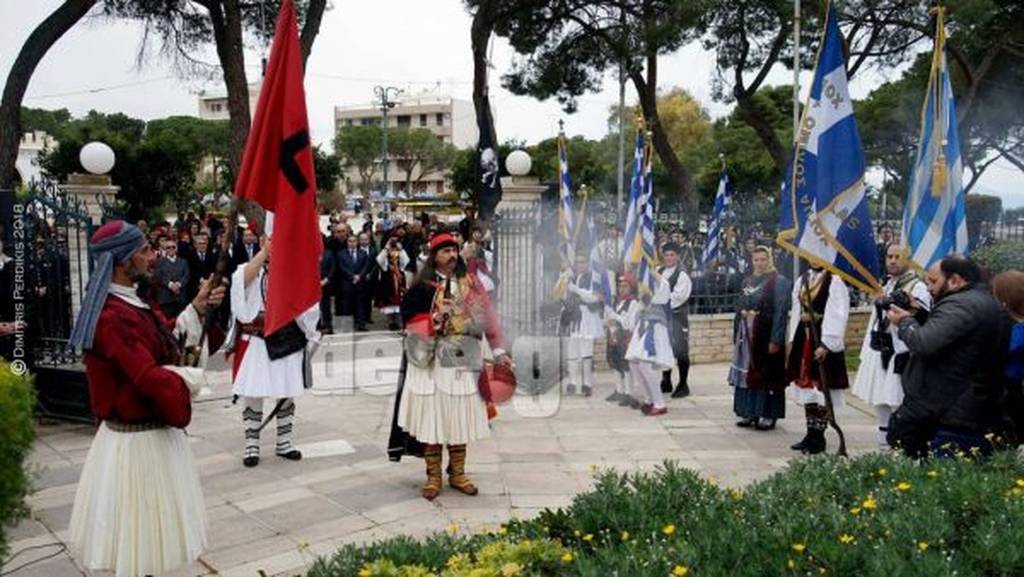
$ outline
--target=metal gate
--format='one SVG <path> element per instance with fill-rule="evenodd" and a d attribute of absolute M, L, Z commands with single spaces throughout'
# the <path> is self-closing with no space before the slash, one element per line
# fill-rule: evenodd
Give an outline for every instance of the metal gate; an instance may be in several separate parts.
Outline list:
<path fill-rule="evenodd" d="M 553 248 L 548 238 L 555 227 L 545 227 L 541 203 L 500 210 L 496 216 L 492 231 L 496 275 L 499 281 L 497 289 L 497 310 L 504 328 L 513 335 L 556 334 L 558 307 L 551 303 L 552 290 L 558 275 L 558 270 L 551 271 L 548 265 L 559 262 L 551 253 Z"/>

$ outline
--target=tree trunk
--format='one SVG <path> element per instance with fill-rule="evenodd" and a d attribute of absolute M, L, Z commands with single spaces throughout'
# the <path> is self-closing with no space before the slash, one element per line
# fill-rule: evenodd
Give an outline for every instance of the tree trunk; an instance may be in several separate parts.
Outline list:
<path fill-rule="evenodd" d="M 21 135 L 20 110 L 24 95 L 30 80 L 37 66 L 53 44 L 86 14 L 97 0 L 67 0 L 34 29 L 22 47 L 8 75 L 0 105 L 0 189 L 11 188 L 15 180 L 15 167 Z"/>
<path fill-rule="evenodd" d="M 779 138 L 768 117 L 750 91 L 738 91 L 735 95 L 738 109 L 744 122 L 753 129 L 771 157 L 775 168 L 774 176 L 781 178 L 786 169 L 789 154 Z"/>
<path fill-rule="evenodd" d="M 494 13 L 498 8 L 493 0 L 487 0 L 480 3 L 471 25 L 471 43 L 473 55 L 473 99 L 480 141 L 487 139 L 497 151 L 497 138 L 491 111 L 488 90 L 488 73 L 487 46 L 494 28 Z M 479 199 L 479 190 L 475 188 L 473 198 L 473 211 L 482 220 L 489 220 L 500 199 Z"/>
<path fill-rule="evenodd" d="M 311 0 L 307 9 L 304 23 L 301 32 L 300 38 L 303 66 L 305 67 L 312 50 L 315 39 L 318 34 L 322 19 L 326 6 L 327 0 Z"/>
<path fill-rule="evenodd" d="M 229 147 L 227 159 L 232 174 L 238 174 L 251 123 L 249 103 L 249 94 L 244 65 L 243 41 L 240 10 L 238 0 L 224 0 L 220 4 L 210 7 L 210 14 L 218 57 L 222 70 L 228 97 L 229 123 Z"/>
<path fill-rule="evenodd" d="M 674 150 L 660 121 L 660 117 L 657 110 L 657 54 L 648 54 L 647 61 L 647 75 L 646 79 L 637 70 L 631 70 L 629 74 L 637 91 L 642 111 L 648 122 L 647 126 L 651 132 L 653 147 L 668 172 L 674 189 L 671 193 L 678 193 L 680 201 L 696 210 L 696 198 L 693 187 L 692 179 L 687 170 L 680 162 Z"/>

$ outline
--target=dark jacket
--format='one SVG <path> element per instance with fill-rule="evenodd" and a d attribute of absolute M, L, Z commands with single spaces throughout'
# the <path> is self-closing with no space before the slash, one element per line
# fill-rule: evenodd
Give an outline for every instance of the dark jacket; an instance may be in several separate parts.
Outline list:
<path fill-rule="evenodd" d="M 899 336 L 912 353 L 902 377 L 905 399 L 890 425 L 890 442 L 901 441 L 904 445 L 927 442 L 937 429 L 973 434 L 984 434 L 998 429 L 1003 421 L 1002 399 L 1004 394 L 1003 371 L 1008 343 L 1009 318 L 986 285 L 977 284 L 943 297 L 936 303 L 924 324 L 908 317 L 899 324 Z"/>

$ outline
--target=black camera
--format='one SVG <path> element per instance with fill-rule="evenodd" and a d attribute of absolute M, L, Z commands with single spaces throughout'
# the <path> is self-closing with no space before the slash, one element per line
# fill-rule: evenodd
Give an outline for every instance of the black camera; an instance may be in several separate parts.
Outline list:
<path fill-rule="evenodd" d="M 893 305 L 907 311 L 912 311 L 914 304 L 909 294 L 902 290 L 895 290 L 894 292 L 882 298 L 878 303 L 879 308 L 883 310 L 889 310 Z"/>

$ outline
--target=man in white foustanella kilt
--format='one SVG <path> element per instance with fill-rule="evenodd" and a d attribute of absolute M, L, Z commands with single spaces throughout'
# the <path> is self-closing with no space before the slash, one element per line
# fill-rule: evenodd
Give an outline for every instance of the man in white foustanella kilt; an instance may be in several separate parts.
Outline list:
<path fill-rule="evenodd" d="M 903 402 L 902 372 L 911 353 L 898 334 L 898 327 L 891 324 L 885 314 L 891 303 L 914 312 L 930 310 L 932 299 L 926 285 L 909 266 L 906 247 L 891 243 L 885 248 L 885 265 L 889 278 L 882 291 L 875 299 L 868 331 L 860 353 L 860 364 L 852 390 L 854 395 L 875 407 L 879 424 L 878 445 L 887 447 L 886 436 L 890 416 Z"/>
<path fill-rule="evenodd" d="M 669 334 L 669 307 L 671 299 L 671 290 L 667 279 L 656 273 L 652 273 L 654 277 L 654 289 L 652 295 L 648 290 L 640 297 L 643 306 L 625 356 L 630 365 L 633 381 L 640 384 L 646 390 L 648 401 L 641 406 L 642 413 L 649 416 L 659 416 L 668 412 L 661 386 L 662 371 L 671 369 L 675 359 Z"/>
<path fill-rule="evenodd" d="M 590 256 L 585 252 L 581 252 L 576 255 L 572 272 L 567 271 L 566 295 L 562 303 L 563 309 L 560 321 L 562 333 L 568 335 L 567 344 L 568 384 L 566 388 L 566 394 L 574 394 L 578 385 L 582 394 L 587 397 L 591 396 L 593 391 L 593 365 L 594 341 L 604 335 L 604 323 L 603 316 L 605 304 L 598 292 L 594 290 L 594 273 L 590 269 Z"/>
<path fill-rule="evenodd" d="M 191 448 L 183 430 L 191 421 L 191 400 L 204 384 L 202 369 L 182 367 L 181 339 L 188 346 L 199 345 L 203 314 L 223 300 L 224 288 L 213 288 L 211 279 L 203 281 L 195 298 L 176 319 L 169 319 L 138 296 L 134 283 L 151 278 L 157 256 L 138 228 L 123 221 L 111 221 L 99 228 L 89 243 L 95 264 L 69 344 L 84 351 L 84 361 L 89 386 L 91 411 L 101 422 L 88 453 L 78 483 L 69 526 L 69 541 L 83 566 L 92 571 L 111 571 L 118 577 L 134 577 L 163 574 L 196 560 L 206 545 L 206 511 Z"/>
<path fill-rule="evenodd" d="M 396 397 L 397 408 L 393 428 L 403 432 L 422 445 L 427 479 L 421 490 L 422 497 L 429 500 L 436 498 L 442 489 L 442 448 L 447 445 L 449 456 L 449 485 L 465 495 L 476 495 L 479 491 L 465 472 L 468 443 L 490 436 L 486 401 L 479 382 L 486 347 L 492 349 L 495 361 L 511 368 L 511 358 L 503 351 L 504 343 L 497 317 L 485 288 L 475 275 L 468 274 L 460 255 L 457 241 L 450 233 L 439 233 L 429 241 L 429 261 L 403 298 L 402 315 L 405 326 L 405 374 Z"/>
<path fill-rule="evenodd" d="M 312 306 L 288 325 L 274 333 L 270 338 L 286 337 L 280 346 L 268 343 L 264 330 L 264 312 L 266 307 L 272 242 L 265 235 L 261 240 L 261 248 L 250 261 L 234 272 L 231 287 L 231 308 L 234 316 L 233 331 L 234 352 L 233 369 L 233 394 L 244 398 L 243 420 L 245 437 L 243 463 L 247 468 L 258 465 L 260 457 L 260 435 L 264 422 L 264 399 L 271 399 L 275 404 L 277 431 L 275 455 L 290 460 L 300 460 L 302 455 L 292 442 L 295 408 L 295 397 L 301 396 L 308 387 L 306 365 L 311 346 L 319 342 L 320 334 L 316 329 L 320 316 L 319 305 Z M 267 230 L 268 236 L 272 231 L 269 218 Z"/>

